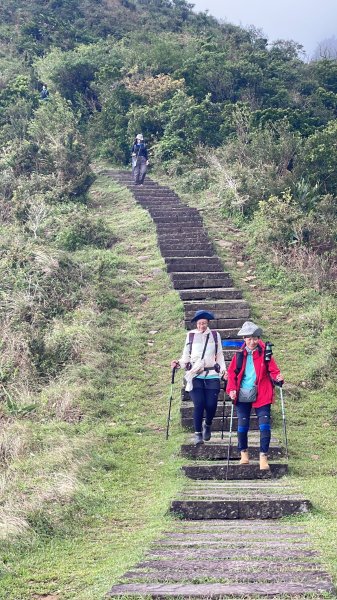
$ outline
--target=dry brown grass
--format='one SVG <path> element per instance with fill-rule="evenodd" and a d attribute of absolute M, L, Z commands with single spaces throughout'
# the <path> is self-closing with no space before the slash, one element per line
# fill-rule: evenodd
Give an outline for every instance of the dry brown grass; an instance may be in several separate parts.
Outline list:
<path fill-rule="evenodd" d="M 29 430 L 26 424 L 19 422 L 7 422 L 2 425 L 0 432 L 0 463 L 9 466 L 11 462 L 24 455 L 29 446 Z"/>

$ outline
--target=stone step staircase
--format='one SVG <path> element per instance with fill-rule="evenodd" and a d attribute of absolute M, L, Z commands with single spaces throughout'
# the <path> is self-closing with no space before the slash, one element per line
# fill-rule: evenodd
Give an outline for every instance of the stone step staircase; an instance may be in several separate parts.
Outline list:
<path fill-rule="evenodd" d="M 276 521 L 282 517 L 306 513 L 310 508 L 310 502 L 295 489 L 287 477 L 288 465 L 284 461 L 284 451 L 276 439 L 272 438 L 269 456 L 271 463 L 271 472 L 260 471 L 258 462 L 259 452 L 259 437 L 256 417 L 251 417 L 250 448 L 250 465 L 239 465 L 236 435 L 237 418 L 235 413 L 227 468 L 229 418 L 231 407 L 222 388 L 219 397 L 220 403 L 213 424 L 213 436 L 211 441 L 196 447 L 191 441 L 182 445 L 181 454 L 188 460 L 182 469 L 186 477 L 186 484 L 178 497 L 171 503 L 170 512 L 179 518 L 162 539 L 155 542 L 143 561 L 125 575 L 119 585 L 114 585 L 108 595 L 115 598 L 175 598 L 192 600 L 198 598 L 244 598 L 248 600 L 272 598 L 326 598 L 335 593 L 330 577 L 322 568 L 303 525 Z M 174 287 L 178 292 L 183 303 L 186 329 L 192 329 L 190 320 L 196 310 L 203 309 L 212 311 L 216 316 L 210 327 L 219 330 L 222 340 L 238 338 L 238 332 L 243 322 L 249 318 L 249 306 L 242 297 L 241 291 L 236 289 L 229 273 L 225 272 L 205 229 L 199 211 L 183 204 L 175 193 L 166 187 L 147 179 L 144 186 L 134 186 L 129 173 L 109 169 L 106 173 L 131 190 L 140 204 L 148 210 L 156 225 L 159 245 Z M 182 388 L 181 423 L 187 430 L 193 431 L 192 406 L 189 394 Z M 228 362 L 236 349 L 224 348 L 224 356 Z M 226 399 L 224 420 L 222 415 L 223 403 Z"/>

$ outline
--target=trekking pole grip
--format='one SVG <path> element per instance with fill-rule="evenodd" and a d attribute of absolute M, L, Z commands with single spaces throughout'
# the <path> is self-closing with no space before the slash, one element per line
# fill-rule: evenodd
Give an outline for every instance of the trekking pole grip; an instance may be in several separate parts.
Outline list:
<path fill-rule="evenodd" d="M 284 383 L 284 381 L 282 380 L 280 381 L 274 381 L 274 385 L 280 388 L 282 388 L 282 387 Z"/>
<path fill-rule="evenodd" d="M 172 386 L 174 384 L 175 374 L 177 367 L 173 367 L 172 372 L 171 382 Z"/>

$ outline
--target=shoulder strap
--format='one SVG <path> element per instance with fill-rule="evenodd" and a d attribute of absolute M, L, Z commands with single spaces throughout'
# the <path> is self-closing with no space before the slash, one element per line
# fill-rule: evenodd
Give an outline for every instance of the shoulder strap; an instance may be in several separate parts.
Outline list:
<path fill-rule="evenodd" d="M 195 333 L 193 332 L 189 332 L 189 343 L 188 341 L 190 349 L 189 352 L 190 350 L 190 356 L 191 358 L 192 348 L 192 347 L 194 339 Z"/>
<path fill-rule="evenodd" d="M 236 352 L 236 363 L 235 374 L 238 375 L 242 369 L 244 356 L 242 351 L 238 351 L 240 352 Z"/>
<path fill-rule="evenodd" d="M 217 331 L 213 330 L 211 331 L 215 345 L 215 359 L 216 359 L 218 351 L 218 338 Z"/>
<path fill-rule="evenodd" d="M 204 358 L 205 354 L 209 339 L 209 334 L 210 336 L 209 332 L 206 337 L 206 338 L 202 354 L 201 359 L 202 360 Z"/>

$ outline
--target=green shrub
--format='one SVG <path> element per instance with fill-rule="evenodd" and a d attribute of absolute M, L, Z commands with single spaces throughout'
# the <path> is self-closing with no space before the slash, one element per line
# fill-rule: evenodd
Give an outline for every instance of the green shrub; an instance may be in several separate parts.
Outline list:
<path fill-rule="evenodd" d="M 64 250 L 73 251 L 77 250 L 86 246 L 93 246 L 99 248 L 111 248 L 115 241 L 115 238 L 111 231 L 104 223 L 103 219 L 93 220 L 89 215 L 83 214 L 78 216 L 78 219 L 72 225 L 68 225 L 58 232 L 55 240 L 58 247 Z"/>

